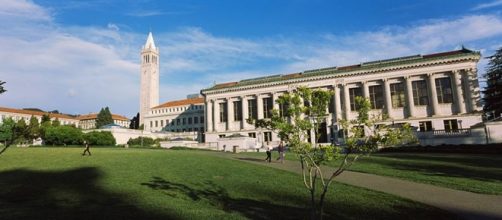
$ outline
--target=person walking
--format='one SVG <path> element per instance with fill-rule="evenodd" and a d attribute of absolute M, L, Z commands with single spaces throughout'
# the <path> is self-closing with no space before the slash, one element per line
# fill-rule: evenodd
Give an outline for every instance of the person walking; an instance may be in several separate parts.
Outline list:
<path fill-rule="evenodd" d="M 272 152 L 270 151 L 272 151 L 272 147 L 269 145 L 268 144 L 266 152 L 267 158 L 264 160 L 267 161 L 270 163 L 271 163 L 271 156 Z"/>
<path fill-rule="evenodd" d="M 88 156 L 91 156 L 90 148 L 87 142 L 87 141 L 84 140 L 85 149 L 82 155 L 83 156 L 85 156 L 86 152 L 90 155 Z"/>
<path fill-rule="evenodd" d="M 283 162 L 284 164 L 285 148 L 283 142 L 281 141 L 278 147 L 279 158 L 278 156 L 277 160 L 280 160 L 282 164 Z"/>

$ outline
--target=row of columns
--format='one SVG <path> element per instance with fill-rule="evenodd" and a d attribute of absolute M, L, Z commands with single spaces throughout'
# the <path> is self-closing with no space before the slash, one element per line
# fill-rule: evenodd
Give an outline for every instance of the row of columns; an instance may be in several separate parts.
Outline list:
<path fill-rule="evenodd" d="M 249 96 L 242 96 L 238 98 L 226 98 L 220 102 L 213 100 L 206 101 L 205 105 L 206 121 L 207 119 L 206 128 L 208 132 L 216 131 L 220 118 L 219 104 L 223 102 L 227 102 L 227 121 L 225 127 L 226 130 L 233 130 L 234 114 L 234 110 L 233 101 L 241 100 L 242 113 L 242 117 L 239 129 L 247 129 L 247 124 L 246 119 L 248 115 L 248 102 Z M 349 84 L 340 83 L 333 86 L 335 94 L 334 97 L 334 113 L 333 118 L 335 122 L 339 121 L 343 117 L 348 118 L 351 111 L 350 107 Z M 462 87 L 462 76 L 460 71 L 452 71 L 451 78 L 454 102 L 457 108 L 457 113 L 462 114 L 466 113 L 466 109 Z M 414 79 L 410 76 L 404 76 L 405 90 L 405 97 L 407 113 L 407 117 L 412 118 L 416 116 L 412 83 Z M 440 114 L 435 81 L 435 74 L 427 74 L 427 83 L 429 102 L 432 111 L 432 115 L 436 115 Z M 385 78 L 382 81 L 386 113 L 391 115 L 392 105 L 392 100 L 389 79 Z M 263 99 L 266 94 L 259 94 L 254 96 L 255 100 L 256 98 L 258 119 L 264 118 L 263 105 Z M 471 97 L 472 93 L 469 85 L 464 89 L 468 98 L 468 105 L 472 111 L 475 104 Z M 278 93 L 270 93 L 265 97 L 272 97 L 273 101 L 273 108 L 278 109 L 279 105 L 276 101 L 280 94 Z M 370 96 L 368 82 L 364 81 L 362 83 L 363 96 L 367 98 Z M 467 80 L 473 72 L 465 72 Z M 341 104 L 342 100 L 345 104 L 343 110 Z"/>

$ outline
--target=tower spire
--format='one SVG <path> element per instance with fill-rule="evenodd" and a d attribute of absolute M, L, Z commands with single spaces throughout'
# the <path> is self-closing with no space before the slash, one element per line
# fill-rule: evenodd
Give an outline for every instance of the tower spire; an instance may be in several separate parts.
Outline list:
<path fill-rule="evenodd" d="M 150 49 L 148 48 L 155 49 L 156 49 L 155 44 L 153 38 L 152 32 L 149 32 L 146 43 L 145 44 L 144 49 Z"/>

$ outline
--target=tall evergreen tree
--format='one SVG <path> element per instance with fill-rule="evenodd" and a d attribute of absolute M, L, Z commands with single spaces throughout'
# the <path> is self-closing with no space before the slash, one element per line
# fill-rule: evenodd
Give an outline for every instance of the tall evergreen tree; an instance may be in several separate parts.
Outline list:
<path fill-rule="evenodd" d="M 97 116 L 96 121 L 96 128 L 99 128 L 105 125 L 113 123 L 113 121 L 111 113 L 108 107 L 103 108 L 105 109 L 101 108 L 101 109 Z"/>
<path fill-rule="evenodd" d="M 0 80 L 0 94 L 5 93 L 3 92 L 7 92 L 6 91 L 3 86 L 4 83 L 5 85 L 5 82 Z"/>
<path fill-rule="evenodd" d="M 139 111 L 136 116 L 131 119 L 129 128 L 132 129 L 139 129 L 139 116 L 140 118 Z"/>
<path fill-rule="evenodd" d="M 52 122 L 51 126 L 52 125 L 54 127 L 60 126 L 61 124 L 61 123 L 58 118 L 55 118 Z"/>
<path fill-rule="evenodd" d="M 484 95 L 483 102 L 484 100 L 484 109 L 485 113 L 487 113 L 489 118 L 500 117 L 502 113 L 502 47 L 496 51 L 494 55 L 487 57 L 489 61 L 486 71 L 485 77 L 487 80 L 487 88 L 483 91 Z"/>
<path fill-rule="evenodd" d="M 31 116 L 30 121 L 28 128 L 28 135 L 30 140 L 36 139 L 40 137 L 40 126 L 39 122 L 37 118 L 33 116 Z"/>

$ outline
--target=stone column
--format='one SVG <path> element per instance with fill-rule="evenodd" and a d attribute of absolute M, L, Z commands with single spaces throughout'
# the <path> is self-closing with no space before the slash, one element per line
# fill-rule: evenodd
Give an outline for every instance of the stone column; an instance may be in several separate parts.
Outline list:
<path fill-rule="evenodd" d="M 429 73 L 428 76 L 428 86 L 430 97 L 430 99 L 431 103 L 429 103 L 432 107 L 432 115 L 439 115 L 439 107 L 438 103 L 436 87 L 435 80 L 435 76 L 433 73 Z"/>
<path fill-rule="evenodd" d="M 364 98 L 369 98 L 370 94 L 369 96 L 369 90 L 368 83 L 366 81 L 362 81 L 364 82 L 361 82 L 363 95 Z"/>
<path fill-rule="evenodd" d="M 242 108 L 242 115 L 241 126 L 241 130 L 245 129 L 247 124 L 246 118 L 247 120 L 248 116 L 248 101 L 245 95 L 240 97 Z"/>
<path fill-rule="evenodd" d="M 335 104 L 334 108 L 335 112 L 334 117 L 335 121 L 337 122 L 342 119 L 342 112 L 341 108 L 340 91 L 341 91 L 339 87 L 341 85 L 334 85 L 334 106 Z"/>
<path fill-rule="evenodd" d="M 465 104 L 464 99 L 462 88 L 461 78 L 460 74 L 458 70 L 452 72 L 452 82 L 453 92 L 454 90 L 457 106 L 457 110 L 459 114 L 465 114 L 466 112 L 466 108 Z"/>
<path fill-rule="evenodd" d="M 233 99 L 229 98 L 226 99 L 227 105 L 227 115 L 226 130 L 232 130 L 232 123 L 234 120 L 234 116 L 233 111 L 234 113 Z"/>
<path fill-rule="evenodd" d="M 470 78 L 469 74 L 470 74 L 468 70 L 463 70 L 461 76 L 462 79 L 463 77 L 463 81 L 462 85 L 464 89 L 465 95 L 464 99 L 465 99 L 467 106 L 468 109 L 465 111 L 470 112 L 474 111 L 474 99 L 472 95 L 473 92 L 471 86 Z"/>
<path fill-rule="evenodd" d="M 216 100 L 214 102 L 214 113 L 213 111 L 214 119 L 214 123 L 213 121 L 214 127 L 213 131 L 218 132 L 218 128 L 220 123 L 220 115 L 219 106 L 220 108 L 219 104 L 220 102 Z"/>
<path fill-rule="evenodd" d="M 406 86 L 406 104 L 408 111 L 408 117 L 410 118 L 414 117 L 415 113 L 414 112 L 415 108 L 413 96 L 412 80 L 410 76 L 405 76 Z"/>
<path fill-rule="evenodd" d="M 213 120 L 213 110 L 212 112 L 213 104 L 213 100 L 209 100 L 208 102 L 207 100 L 205 107 L 206 112 L 205 110 L 206 115 L 205 118 L 206 122 L 205 123 L 206 127 L 206 131 L 208 132 L 212 132 L 214 128 Z"/>
<path fill-rule="evenodd" d="M 273 94 L 272 92 L 273 107 L 273 109 L 279 110 L 280 106 L 279 107 L 279 103 L 276 102 L 278 99 L 280 95 L 279 93 L 275 92 Z"/>
<path fill-rule="evenodd" d="M 257 107 L 257 115 L 258 119 L 262 119 L 264 118 L 263 105 L 262 95 L 260 94 L 259 93 L 256 97 Z"/>
<path fill-rule="evenodd" d="M 385 78 L 384 80 L 383 78 L 384 88 L 384 92 L 385 104 L 386 112 L 388 115 L 388 117 L 391 117 L 392 111 L 392 100 L 391 96 L 390 85 L 389 80 Z"/>
<path fill-rule="evenodd" d="M 344 84 L 343 87 L 344 91 L 343 89 L 344 106 L 345 118 L 347 120 L 349 120 L 350 112 L 351 112 L 350 103 L 349 89 L 348 84 Z"/>

